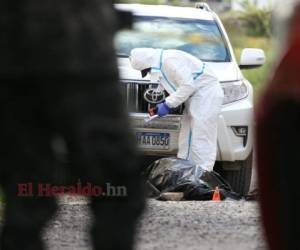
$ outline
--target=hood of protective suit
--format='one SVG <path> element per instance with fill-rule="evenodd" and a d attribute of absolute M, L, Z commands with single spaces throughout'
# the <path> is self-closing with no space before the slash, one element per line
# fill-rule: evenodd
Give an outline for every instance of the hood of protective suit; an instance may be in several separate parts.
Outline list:
<path fill-rule="evenodd" d="M 135 69 L 140 71 L 145 69 L 150 68 L 154 66 L 160 66 L 155 64 L 159 64 L 159 54 L 161 50 L 157 49 L 149 48 L 136 48 L 132 50 L 130 56 L 130 60 L 131 66 Z"/>

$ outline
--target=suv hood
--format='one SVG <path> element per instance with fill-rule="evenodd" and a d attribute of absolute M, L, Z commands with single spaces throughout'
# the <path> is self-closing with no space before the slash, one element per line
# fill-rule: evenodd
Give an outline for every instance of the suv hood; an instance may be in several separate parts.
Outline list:
<path fill-rule="evenodd" d="M 238 80 L 242 78 L 242 76 L 238 67 L 235 62 L 214 63 L 208 62 L 206 63 L 211 66 L 212 70 L 214 71 L 220 82 L 233 81 Z M 118 58 L 118 62 L 120 77 L 123 80 L 149 80 L 149 75 L 142 79 L 140 71 L 134 70 L 131 66 L 128 58 Z"/>

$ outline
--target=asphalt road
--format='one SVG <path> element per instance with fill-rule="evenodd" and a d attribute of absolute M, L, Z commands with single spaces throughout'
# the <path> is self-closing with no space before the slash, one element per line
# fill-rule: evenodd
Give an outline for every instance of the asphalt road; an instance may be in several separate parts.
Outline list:
<path fill-rule="evenodd" d="M 175 250 L 230 250 L 234 249 L 241 250 L 262 250 L 266 249 L 260 226 L 260 217 L 258 211 L 258 206 L 256 202 L 238 201 L 207 202 L 197 201 L 166 202 L 153 200 L 149 200 L 146 212 L 143 216 L 139 226 L 139 233 L 137 236 L 136 250 Z M 89 244 L 90 241 L 87 233 L 90 217 L 85 200 L 68 200 L 62 202 L 58 215 L 51 223 L 45 233 L 45 237 L 50 249 L 61 250 L 73 250 L 90 249 Z"/>

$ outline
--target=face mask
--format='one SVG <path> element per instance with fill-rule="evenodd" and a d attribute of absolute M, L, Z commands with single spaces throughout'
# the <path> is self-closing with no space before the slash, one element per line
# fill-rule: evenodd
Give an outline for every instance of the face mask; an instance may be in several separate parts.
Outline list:
<path fill-rule="evenodd" d="M 161 72 L 155 69 L 151 69 L 150 80 L 151 83 L 155 83 L 159 84 L 160 83 L 161 73 Z"/>

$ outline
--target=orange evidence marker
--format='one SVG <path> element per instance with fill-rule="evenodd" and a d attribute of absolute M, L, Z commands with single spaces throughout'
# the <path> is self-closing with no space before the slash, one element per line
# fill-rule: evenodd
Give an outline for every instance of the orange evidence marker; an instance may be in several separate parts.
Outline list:
<path fill-rule="evenodd" d="M 220 192 L 218 186 L 217 186 L 214 191 L 212 199 L 214 201 L 221 201 Z"/>

